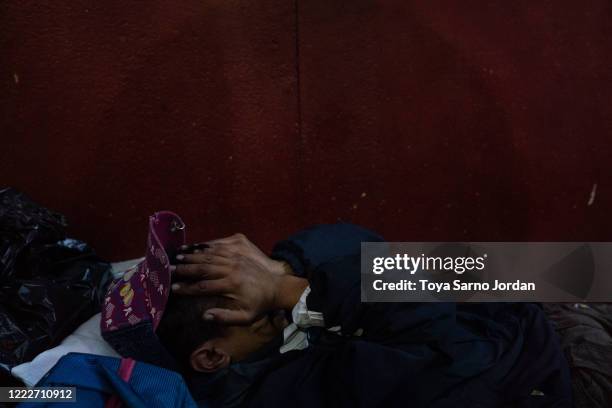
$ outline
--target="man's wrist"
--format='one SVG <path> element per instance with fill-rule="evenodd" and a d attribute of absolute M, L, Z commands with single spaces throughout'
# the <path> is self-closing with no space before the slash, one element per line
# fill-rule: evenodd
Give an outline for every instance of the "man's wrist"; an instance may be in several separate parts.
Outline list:
<path fill-rule="evenodd" d="M 278 260 L 270 259 L 270 265 L 269 267 L 270 271 L 276 275 L 293 275 L 293 271 L 291 267 L 287 262 L 280 260 Z"/>
<path fill-rule="evenodd" d="M 276 286 L 275 303 L 275 309 L 291 310 L 298 302 L 303 292 L 309 285 L 309 283 L 307 279 L 302 278 L 291 275 L 284 275 L 279 278 Z"/>

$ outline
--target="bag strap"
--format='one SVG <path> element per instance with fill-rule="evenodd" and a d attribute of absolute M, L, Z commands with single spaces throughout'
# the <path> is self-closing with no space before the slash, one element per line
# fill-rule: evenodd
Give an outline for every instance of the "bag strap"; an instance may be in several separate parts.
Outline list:
<path fill-rule="evenodd" d="M 120 364 L 118 370 L 118 374 L 121 379 L 127 383 L 130 379 L 134 368 L 136 363 L 135 359 L 127 358 L 121 358 Z M 105 408 L 121 408 L 123 400 L 116 394 L 112 394 L 105 404 Z"/>
<path fill-rule="evenodd" d="M 134 368 L 136 363 L 137 362 L 133 359 L 129 358 L 122 358 L 120 364 L 118 371 L 119 377 L 128 383 L 130 379 Z"/>

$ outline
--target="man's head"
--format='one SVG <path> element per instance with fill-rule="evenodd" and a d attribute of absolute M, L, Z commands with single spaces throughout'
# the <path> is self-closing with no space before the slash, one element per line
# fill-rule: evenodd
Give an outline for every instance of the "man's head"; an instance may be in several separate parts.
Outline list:
<path fill-rule="evenodd" d="M 224 326 L 218 323 L 203 320 L 204 313 L 210 308 L 231 308 L 231 302 L 226 298 L 218 296 L 186 296 L 170 295 L 164 314 L 157 329 L 158 336 L 163 345 L 185 370 L 193 370 L 201 372 L 214 372 L 227 366 L 232 362 L 243 360 L 252 353 L 258 350 L 280 333 L 286 324 L 285 320 L 278 317 L 265 316 L 248 326 Z"/>

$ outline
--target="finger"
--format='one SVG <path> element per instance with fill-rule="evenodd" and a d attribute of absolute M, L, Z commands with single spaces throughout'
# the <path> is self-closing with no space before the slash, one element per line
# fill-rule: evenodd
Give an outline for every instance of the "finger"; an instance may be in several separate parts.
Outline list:
<path fill-rule="evenodd" d="M 231 244 L 246 241 L 246 237 L 242 234 L 241 233 L 237 233 L 237 234 L 222 238 L 209 241 L 206 242 L 206 244 L 210 245 L 227 244 Z"/>
<path fill-rule="evenodd" d="M 238 242 L 238 240 L 232 236 L 233 237 L 229 237 L 207 241 L 206 243 L 209 247 L 213 247 L 217 245 L 221 245 L 234 244 Z"/>
<path fill-rule="evenodd" d="M 195 252 L 196 251 L 202 251 L 208 248 L 209 246 L 205 243 L 195 243 L 197 244 L 193 244 L 192 246 Z"/>
<path fill-rule="evenodd" d="M 178 282 L 171 285 L 173 293 L 177 295 L 188 296 L 194 296 L 201 295 L 200 287 L 199 286 L 199 282 L 196 283 Z"/>
<path fill-rule="evenodd" d="M 249 325 L 254 321 L 256 316 L 250 313 L 245 310 L 236 310 L 217 308 L 211 308 L 206 311 L 203 316 L 204 320 L 217 322 L 221 324 L 230 325 Z"/>
<path fill-rule="evenodd" d="M 217 278 L 223 277 L 231 273 L 231 268 L 229 265 L 209 264 L 177 264 L 171 269 L 177 276 L 188 279 Z"/>
<path fill-rule="evenodd" d="M 215 253 L 211 253 L 205 252 L 207 253 L 181 254 L 177 255 L 176 258 L 179 261 L 186 264 L 213 264 L 226 265 L 230 263 L 229 259 L 227 257 L 221 256 Z"/>
<path fill-rule="evenodd" d="M 214 246 L 206 249 L 205 253 L 219 257 L 230 258 L 235 258 L 236 254 L 236 251 L 233 245 L 229 244 L 222 244 Z"/>
<path fill-rule="evenodd" d="M 172 284 L 172 289 L 174 293 L 181 295 L 222 295 L 231 292 L 232 286 L 227 279 L 217 279 L 213 280 L 202 280 L 195 283 L 177 282 Z"/>
<path fill-rule="evenodd" d="M 181 245 L 179 248 L 179 252 L 184 253 L 192 253 L 201 252 L 209 246 L 205 243 L 192 243 L 194 244 L 189 244 Z"/>

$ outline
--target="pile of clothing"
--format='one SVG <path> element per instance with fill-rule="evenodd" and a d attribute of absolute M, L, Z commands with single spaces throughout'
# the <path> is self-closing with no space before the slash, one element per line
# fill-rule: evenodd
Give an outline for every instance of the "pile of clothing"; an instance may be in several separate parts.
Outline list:
<path fill-rule="evenodd" d="M 550 303 L 543 306 L 548 317 L 552 321 L 561 340 L 561 347 L 569 363 L 571 373 L 575 407 L 580 408 L 603 407 L 612 407 L 612 304 L 606 303 L 592 303 L 588 304 L 580 303 L 568 304 Z"/>

